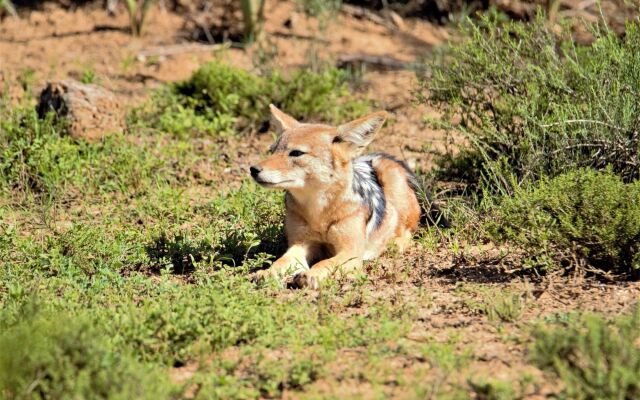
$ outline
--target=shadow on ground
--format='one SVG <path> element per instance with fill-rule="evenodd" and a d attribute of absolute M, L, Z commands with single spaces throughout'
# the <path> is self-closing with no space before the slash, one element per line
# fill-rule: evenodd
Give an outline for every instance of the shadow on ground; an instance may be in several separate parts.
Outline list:
<path fill-rule="evenodd" d="M 201 263 L 213 266 L 229 266 L 238 267 L 243 265 L 246 261 L 251 259 L 266 260 L 282 254 L 286 249 L 286 242 L 283 235 L 268 235 L 264 238 L 249 240 L 244 234 L 232 231 L 223 237 L 221 242 L 216 244 L 209 240 L 194 240 L 183 235 L 170 236 L 166 233 L 162 233 L 151 242 L 145 246 L 145 251 L 151 262 L 145 269 L 151 273 L 158 274 L 162 271 L 167 269 L 176 275 L 187 275 L 193 273 L 197 265 Z M 251 267 L 254 269 L 258 269 L 266 265 L 257 265 Z"/>

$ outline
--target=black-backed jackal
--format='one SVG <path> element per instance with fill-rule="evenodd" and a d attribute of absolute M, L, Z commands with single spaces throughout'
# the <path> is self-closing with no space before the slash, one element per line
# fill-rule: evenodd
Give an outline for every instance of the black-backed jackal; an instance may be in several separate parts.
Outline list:
<path fill-rule="evenodd" d="M 270 275 L 281 278 L 298 272 L 294 279 L 296 285 L 317 288 L 320 282 L 337 271 L 347 272 L 361 268 L 363 261 L 376 258 L 393 241 L 401 251 L 410 243 L 413 233 L 417 229 L 422 212 L 417 198 L 415 176 L 404 163 L 384 153 L 361 155 L 385 121 L 387 112 L 377 112 L 336 127 L 326 125 L 300 123 L 271 104 L 272 123 L 279 137 L 271 148 L 271 156 L 249 169 L 255 181 L 264 187 L 287 190 L 285 228 L 289 247 L 285 254 L 273 263 L 269 269 L 258 272 L 258 278 Z"/>

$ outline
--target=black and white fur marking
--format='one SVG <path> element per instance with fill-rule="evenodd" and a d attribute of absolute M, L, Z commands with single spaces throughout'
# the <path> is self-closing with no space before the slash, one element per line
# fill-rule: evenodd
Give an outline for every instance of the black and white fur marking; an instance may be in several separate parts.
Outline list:
<path fill-rule="evenodd" d="M 353 178 L 352 187 L 354 192 L 370 210 L 370 216 L 367 223 L 366 232 L 369 234 L 378 228 L 383 221 L 386 211 L 386 199 L 373 164 L 380 159 L 387 159 L 395 162 L 401 165 L 405 171 L 407 180 L 411 188 L 415 191 L 418 187 L 417 179 L 406 163 L 386 153 L 373 153 L 356 158 L 353 162 Z"/>
<path fill-rule="evenodd" d="M 369 234 L 379 227 L 384 217 L 386 209 L 386 200 L 381 186 L 378 180 L 377 174 L 373 166 L 373 161 L 380 155 L 374 154 L 370 154 L 356 158 L 353 162 L 353 176 L 352 187 L 354 192 L 370 210 L 370 216 L 367 223 L 366 232 Z"/>

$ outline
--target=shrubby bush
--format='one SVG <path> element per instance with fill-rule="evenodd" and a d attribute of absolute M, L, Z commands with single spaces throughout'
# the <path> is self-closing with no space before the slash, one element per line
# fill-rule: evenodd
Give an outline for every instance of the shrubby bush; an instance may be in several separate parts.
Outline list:
<path fill-rule="evenodd" d="M 463 32 L 465 39 L 450 46 L 448 50 L 431 64 L 431 78 L 423 80 L 418 97 L 443 112 L 440 121 L 432 121 L 434 126 L 460 132 L 467 138 L 461 151 L 442 161 L 443 172 L 460 175 L 473 183 L 481 182 L 490 190 L 511 193 L 520 182 L 537 180 L 544 176 L 555 176 L 581 166 L 602 169 L 609 166 L 627 182 L 640 177 L 640 108 L 637 100 L 640 95 L 640 22 L 629 23 L 624 36 L 619 37 L 602 25 L 593 27 L 595 42 L 588 46 L 576 46 L 566 30 L 559 34 L 551 30 L 542 17 L 529 24 L 521 22 L 501 22 L 497 16 L 487 16 L 476 22 L 467 22 Z"/>
<path fill-rule="evenodd" d="M 297 118 L 325 122 L 338 122 L 357 116 L 366 111 L 366 103 L 355 99 L 348 90 L 348 73 L 335 69 L 328 69 L 318 73 L 303 69 L 295 71 L 288 76 L 276 70 L 265 76 L 259 76 L 242 69 L 219 62 L 211 62 L 201 67 L 188 80 L 177 83 L 168 88 L 157 93 L 151 104 L 134 112 L 133 119 L 139 125 L 149 124 L 154 128 L 180 136 L 189 136 L 195 134 L 203 134 L 227 136 L 239 131 L 265 129 L 269 117 L 268 104 L 273 103 Z"/>
<path fill-rule="evenodd" d="M 165 371 L 156 367 L 139 363 L 132 356 L 122 353 L 110 345 L 108 338 L 94 326 L 87 316 L 55 315 L 39 313 L 34 315 L 22 315 L 22 321 L 13 326 L 4 326 L 0 338 L 0 397 L 18 399 L 78 398 L 89 399 L 128 399 L 132 398 L 149 399 L 170 398 L 172 389 L 165 376 Z"/>
<path fill-rule="evenodd" d="M 632 399 L 640 397 L 640 349 L 637 344 L 640 339 L 640 306 L 636 305 L 632 312 L 609 321 L 601 315 L 588 313 L 583 315 L 564 315 L 557 321 L 545 321 L 534 328 L 533 333 L 534 341 L 530 352 L 532 361 L 541 368 L 549 371 L 562 380 L 563 386 L 560 398 L 575 399 Z"/>
<path fill-rule="evenodd" d="M 524 264 L 544 271 L 577 267 L 600 274 L 623 275 L 637 275 L 640 270 L 640 180 L 626 185 L 620 177 L 609 171 L 599 172 L 588 169 L 581 169 L 550 179 L 543 179 L 534 188 L 518 189 L 513 197 L 505 197 L 487 227 L 495 239 L 509 241 L 525 250 L 528 262 Z"/>

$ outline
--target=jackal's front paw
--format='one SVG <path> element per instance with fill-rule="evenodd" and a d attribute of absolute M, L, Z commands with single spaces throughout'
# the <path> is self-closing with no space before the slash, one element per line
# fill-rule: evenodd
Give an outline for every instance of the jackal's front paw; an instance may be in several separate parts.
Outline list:
<path fill-rule="evenodd" d="M 329 274 L 329 270 L 325 268 L 313 268 L 306 271 L 300 273 L 295 276 L 294 281 L 295 285 L 300 288 L 307 287 L 311 288 L 315 290 L 319 288 L 321 282 L 327 278 Z"/>
<path fill-rule="evenodd" d="M 279 277 L 276 271 L 271 268 L 266 269 L 257 271 L 250 275 L 250 280 L 255 283 L 261 283 L 267 280 L 271 279 L 275 279 L 279 278 Z"/>

